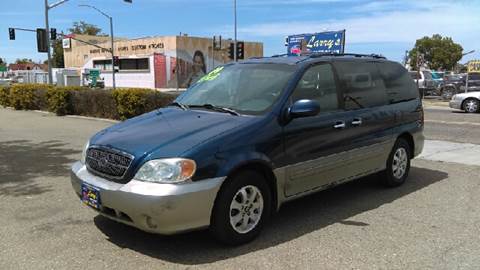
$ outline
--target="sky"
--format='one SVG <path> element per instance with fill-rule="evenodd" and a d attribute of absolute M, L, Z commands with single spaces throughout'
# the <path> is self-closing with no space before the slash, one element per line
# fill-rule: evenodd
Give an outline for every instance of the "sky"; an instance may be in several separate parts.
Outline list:
<path fill-rule="evenodd" d="M 357 53 L 372 53 L 381 54 L 394 61 L 402 61 L 406 50 L 410 50 L 419 38 L 436 34 L 452 37 L 454 41 L 462 45 L 465 51 L 477 50 L 463 58 L 462 63 L 472 59 L 480 59 L 480 0 L 386 0 L 382 1 L 362 0 L 237 0 L 238 28 L 238 40 L 264 42 L 264 56 L 286 53 L 284 42 L 286 35 L 346 29 L 346 52 Z M 65 31 L 76 21 L 82 20 L 99 26 L 105 33 L 109 33 L 109 21 L 94 10 L 77 6 L 81 4 L 94 5 L 114 18 L 114 32 L 117 37 L 134 38 L 150 36 L 176 35 L 180 33 L 187 33 L 192 36 L 210 37 L 214 35 L 221 35 L 225 38 L 233 38 L 233 0 L 133 0 L 132 5 L 121 0 L 70 0 L 50 11 L 50 25 L 60 31 Z M 30 58 L 36 61 L 46 60 L 46 54 L 36 52 L 36 33 L 24 32 L 17 32 L 15 41 L 8 40 L 8 27 L 15 27 L 35 29 L 45 27 L 44 0 L 18 0 L 14 1 L 0 0 L 0 57 L 12 63 L 16 58 Z M 51 4 L 59 0 L 49 0 Z"/>

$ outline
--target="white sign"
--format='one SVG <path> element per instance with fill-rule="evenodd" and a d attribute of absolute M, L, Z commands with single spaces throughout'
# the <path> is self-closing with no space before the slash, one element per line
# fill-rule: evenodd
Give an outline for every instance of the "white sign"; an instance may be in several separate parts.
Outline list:
<path fill-rule="evenodd" d="M 67 39 L 63 39 L 62 42 L 62 47 L 65 49 L 70 49 L 71 47 L 71 39 L 69 38 L 65 38 Z"/>

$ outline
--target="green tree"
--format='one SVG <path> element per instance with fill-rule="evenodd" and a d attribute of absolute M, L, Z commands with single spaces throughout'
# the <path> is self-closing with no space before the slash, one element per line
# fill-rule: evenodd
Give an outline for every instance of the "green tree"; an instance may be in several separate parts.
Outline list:
<path fill-rule="evenodd" d="M 3 67 L 7 65 L 6 61 L 2 58 L 0 56 L 0 66 Z"/>
<path fill-rule="evenodd" d="M 83 21 L 78 21 L 80 22 L 74 22 L 72 28 L 69 28 L 68 31 L 73 34 L 89 35 L 96 36 L 101 35 L 102 29 L 93 24 L 89 24 Z"/>
<path fill-rule="evenodd" d="M 64 57 L 62 41 L 63 38 L 60 36 L 56 38 L 58 39 L 52 41 L 52 49 L 53 47 L 52 56 L 52 66 L 55 68 L 64 68 Z"/>
<path fill-rule="evenodd" d="M 17 59 L 15 60 L 15 64 L 24 64 L 33 63 L 33 60 L 31 59 L 24 58 L 22 59 Z"/>
<path fill-rule="evenodd" d="M 417 40 L 413 49 L 409 53 L 410 65 L 416 70 L 416 60 L 419 53 L 424 55 L 424 59 L 425 63 L 430 69 L 439 70 L 452 70 L 460 59 L 462 58 L 463 49 L 461 45 L 456 43 L 449 37 L 443 37 L 438 34 L 436 34 L 431 37 L 426 36 L 422 38 Z"/>
<path fill-rule="evenodd" d="M 72 27 L 67 30 L 72 34 L 85 35 L 90 35 L 97 36 L 102 35 L 102 29 L 93 24 L 89 24 L 83 21 L 74 22 Z M 60 34 L 57 39 L 52 42 L 53 51 L 52 52 L 52 66 L 56 68 L 64 68 L 64 58 L 62 42 L 63 37 Z"/>

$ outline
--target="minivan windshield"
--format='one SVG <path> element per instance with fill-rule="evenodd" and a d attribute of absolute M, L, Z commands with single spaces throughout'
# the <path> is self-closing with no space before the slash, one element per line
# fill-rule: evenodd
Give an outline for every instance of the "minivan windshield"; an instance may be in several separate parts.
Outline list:
<path fill-rule="evenodd" d="M 218 67 L 200 79 L 197 83 L 190 87 L 187 91 L 177 98 L 176 102 L 191 108 L 224 108 L 233 110 L 239 113 L 257 115 L 262 114 L 270 110 L 281 94 L 295 70 L 295 66 L 284 64 L 245 64 L 232 64 Z"/>

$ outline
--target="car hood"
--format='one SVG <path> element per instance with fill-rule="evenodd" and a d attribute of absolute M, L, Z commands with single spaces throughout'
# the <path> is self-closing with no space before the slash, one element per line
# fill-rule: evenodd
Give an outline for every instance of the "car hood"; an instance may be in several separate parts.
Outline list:
<path fill-rule="evenodd" d="M 480 91 L 471 91 L 473 92 L 461 93 L 454 95 L 458 98 L 460 98 L 464 99 L 469 97 L 473 97 L 478 98 L 480 99 Z"/>
<path fill-rule="evenodd" d="M 130 153 L 138 159 L 151 154 L 156 158 L 167 157 L 177 157 L 199 144 L 237 127 L 244 125 L 251 121 L 253 121 L 258 117 L 248 116 L 235 116 L 230 114 L 199 110 L 181 110 L 180 108 L 168 107 L 136 117 L 115 125 L 99 132 L 91 139 L 90 144 L 112 148 Z"/>

